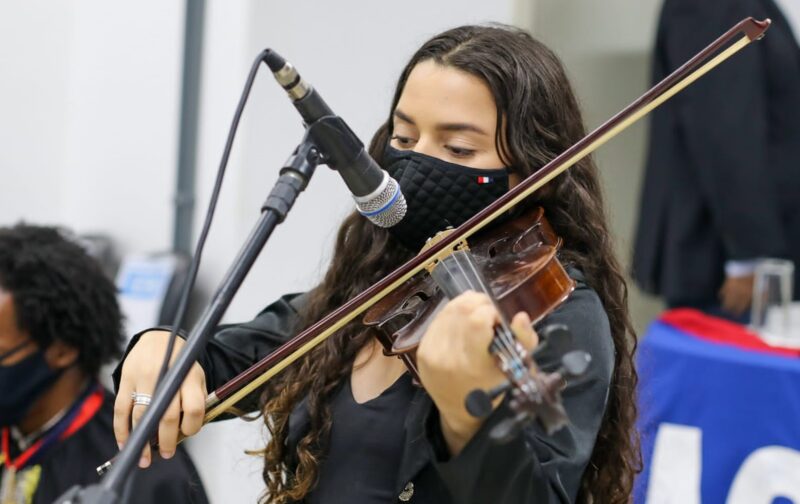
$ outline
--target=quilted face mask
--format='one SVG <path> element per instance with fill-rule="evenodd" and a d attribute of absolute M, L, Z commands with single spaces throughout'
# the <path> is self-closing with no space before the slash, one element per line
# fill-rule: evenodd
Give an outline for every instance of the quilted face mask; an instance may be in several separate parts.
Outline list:
<path fill-rule="evenodd" d="M 388 145 L 384 155 L 384 168 L 399 184 L 408 206 L 407 214 L 398 225 L 389 228 L 389 232 L 405 246 L 414 251 L 419 250 L 429 238 L 449 227 L 457 227 L 486 207 L 509 190 L 508 168 L 490 169 L 478 169 L 447 162 L 437 158 L 407 150 L 398 150 Z"/>

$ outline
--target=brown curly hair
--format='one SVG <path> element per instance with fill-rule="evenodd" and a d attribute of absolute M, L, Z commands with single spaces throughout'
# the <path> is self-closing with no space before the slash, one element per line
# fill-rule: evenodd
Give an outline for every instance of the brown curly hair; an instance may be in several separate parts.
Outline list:
<path fill-rule="evenodd" d="M 598 293 L 609 319 L 615 350 L 615 363 L 607 406 L 592 455 L 582 479 L 577 501 L 589 503 L 620 504 L 630 501 L 634 476 L 642 466 L 634 424 L 636 415 L 635 393 L 637 380 L 633 359 L 636 341 L 627 306 L 627 286 L 612 247 L 597 170 L 592 158 L 585 158 L 530 198 L 529 204 L 542 206 L 556 233 L 563 239 L 562 259 L 582 270 L 590 286 Z M 513 171 L 525 178 L 586 135 L 580 109 L 560 61 L 551 50 L 522 30 L 502 25 L 457 27 L 428 40 L 414 55 L 401 74 L 390 110 L 396 107 L 409 74 L 418 63 L 428 60 L 478 76 L 489 86 L 496 104 L 498 121 L 496 147 Z M 263 500 L 281 504 L 302 499 L 315 485 L 332 422 L 329 402 L 340 383 L 350 375 L 356 354 L 373 335 L 354 322 L 302 358 L 266 387 L 264 417 L 272 438 L 264 452 L 265 466 L 263 474 L 268 490 Z M 412 257 L 414 253 L 402 247 L 386 230 L 376 227 L 357 214 L 348 216 L 339 230 L 333 259 L 322 282 L 312 290 L 302 318 L 306 327 L 347 301 Z M 310 430 L 298 441 L 296 453 L 286 453 L 289 414 L 305 397 L 311 419 Z M 392 133 L 391 117 L 374 135 L 369 152 L 379 163 Z"/>

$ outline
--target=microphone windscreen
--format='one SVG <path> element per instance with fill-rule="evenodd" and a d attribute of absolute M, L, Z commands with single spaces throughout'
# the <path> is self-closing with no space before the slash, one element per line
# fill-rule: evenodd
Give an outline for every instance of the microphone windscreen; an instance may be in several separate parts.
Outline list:
<path fill-rule="evenodd" d="M 400 189 L 399 184 L 384 171 L 384 179 L 379 188 L 371 194 L 359 197 L 353 195 L 358 211 L 376 225 L 380 227 L 387 228 L 397 225 L 405 216 L 407 209 L 407 203 Z"/>

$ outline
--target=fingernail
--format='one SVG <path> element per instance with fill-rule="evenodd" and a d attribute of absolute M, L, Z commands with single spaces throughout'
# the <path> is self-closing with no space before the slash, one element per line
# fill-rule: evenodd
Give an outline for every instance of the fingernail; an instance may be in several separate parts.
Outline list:
<path fill-rule="evenodd" d="M 161 457 L 165 459 L 169 459 L 173 457 L 175 452 L 173 451 L 169 451 L 171 452 L 161 452 Z"/>
<path fill-rule="evenodd" d="M 124 445 L 122 442 L 117 442 L 118 448 L 119 450 L 123 450 L 122 449 Z"/>
<path fill-rule="evenodd" d="M 139 464 L 140 468 L 146 468 L 149 466 L 150 462 L 148 458 L 144 456 L 143 455 L 140 459 Z"/>

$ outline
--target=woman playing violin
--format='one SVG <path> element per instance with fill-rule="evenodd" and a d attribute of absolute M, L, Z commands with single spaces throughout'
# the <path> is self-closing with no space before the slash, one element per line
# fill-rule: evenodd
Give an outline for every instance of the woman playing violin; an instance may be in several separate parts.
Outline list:
<path fill-rule="evenodd" d="M 587 351 L 593 359 L 587 373 L 568 382 L 561 395 L 571 423 L 550 436 L 535 422 L 506 444 L 492 443 L 486 432 L 509 412 L 501 398 L 492 403 L 495 409 L 486 419 L 473 418 L 465 410 L 464 399 L 471 390 L 492 388 L 504 379 L 488 350 L 499 315 L 487 296 L 470 291 L 450 301 L 428 326 L 416 354 L 422 388 L 414 384 L 401 360 L 384 355 L 373 331 L 353 322 L 269 381 L 260 397 L 249 397 L 237 406 L 249 411 L 261 410 L 272 439 L 264 450 L 265 503 L 370 503 L 404 501 L 432 503 L 628 502 L 639 457 L 634 427 L 636 374 L 633 365 L 634 336 L 628 314 L 626 285 L 611 246 L 597 169 L 587 157 L 536 193 L 527 204 L 542 207 L 551 225 L 564 242 L 558 254 L 577 286 L 571 297 L 541 323 L 563 323 L 571 329 L 574 347 Z M 408 216 L 398 227 L 381 229 L 357 213 L 348 216 L 339 230 L 333 259 L 322 281 L 308 293 L 282 297 L 245 325 L 221 327 L 193 369 L 158 427 L 159 453 L 167 459 L 174 454 L 179 432 L 189 437 L 201 428 L 206 394 L 239 373 L 301 330 L 364 290 L 416 254 L 427 238 L 450 226 L 457 226 L 476 213 L 475 200 L 485 206 L 585 135 L 578 104 L 559 60 L 550 50 L 523 31 L 503 26 L 463 26 L 433 37 L 416 52 L 401 74 L 387 122 L 377 129 L 369 153 L 399 182 L 408 202 Z M 118 442 L 124 443 L 146 406 L 131 403 L 132 392 L 151 394 L 169 332 L 150 330 L 136 336 L 115 376 L 119 382 L 114 425 Z M 534 348 L 539 340 L 526 313 L 518 313 L 511 324 L 525 348 Z M 536 359 L 541 367 L 554 366 L 560 356 L 546 350 Z M 140 466 L 150 465 L 150 449 L 142 454 Z"/>

